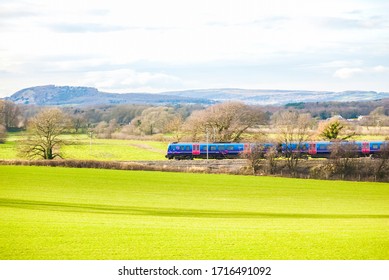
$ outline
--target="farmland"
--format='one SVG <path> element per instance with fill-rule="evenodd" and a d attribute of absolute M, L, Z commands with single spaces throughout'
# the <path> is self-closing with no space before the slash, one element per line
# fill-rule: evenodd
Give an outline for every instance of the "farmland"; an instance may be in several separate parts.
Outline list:
<path fill-rule="evenodd" d="M 107 170 L 13 166 L 0 166 L 0 259 L 389 259 L 389 184 L 307 180 L 265 177 Z"/>
<path fill-rule="evenodd" d="M 89 139 L 86 134 L 70 134 L 61 136 L 68 143 L 61 148 L 61 153 L 65 159 L 86 160 L 102 160 L 106 161 L 127 160 L 163 160 L 166 152 L 167 143 L 156 141 L 132 140 L 100 139 Z M 18 143 L 26 138 L 27 136 L 21 133 L 12 133 L 7 139 L 6 143 L 0 145 L 0 159 L 17 159 L 21 157 L 18 153 Z"/>

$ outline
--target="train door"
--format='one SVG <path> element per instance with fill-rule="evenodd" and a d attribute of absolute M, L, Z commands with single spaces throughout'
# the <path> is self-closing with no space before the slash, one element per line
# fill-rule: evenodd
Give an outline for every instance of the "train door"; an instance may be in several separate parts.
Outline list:
<path fill-rule="evenodd" d="M 250 153 L 250 144 L 248 143 L 244 143 L 244 149 L 243 153 L 247 154 Z"/>
<path fill-rule="evenodd" d="M 312 142 L 310 143 L 309 144 L 309 148 L 308 152 L 310 155 L 314 155 L 317 154 L 317 148 L 316 143 Z"/>
<path fill-rule="evenodd" d="M 363 154 L 369 154 L 370 152 L 370 146 L 369 142 L 362 142 L 362 146 L 361 150 Z"/>
<path fill-rule="evenodd" d="M 198 144 L 193 144 L 192 149 L 192 155 L 200 155 L 200 145 Z"/>

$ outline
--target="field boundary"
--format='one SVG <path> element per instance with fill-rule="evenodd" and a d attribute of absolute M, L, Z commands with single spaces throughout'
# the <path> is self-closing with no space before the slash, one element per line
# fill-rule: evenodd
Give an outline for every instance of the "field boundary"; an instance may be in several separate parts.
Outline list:
<path fill-rule="evenodd" d="M 249 175 L 253 175 L 252 168 L 247 160 L 243 159 L 224 159 L 218 160 L 214 159 L 208 160 L 167 160 L 145 161 L 112 161 L 88 160 L 58 159 L 60 160 L 0 160 L 0 165 L 38 166 L 64 167 L 75 168 L 111 169 L 122 170 L 156 171 L 169 172 L 203 173 L 214 174 Z M 261 171 L 256 173 L 256 175 L 261 175 L 279 177 L 331 180 L 360 181 L 383 182 L 388 182 L 388 177 L 386 173 L 384 177 L 380 178 L 369 173 L 369 167 L 375 163 L 369 158 L 357 159 L 362 171 L 368 174 L 344 176 L 334 175 L 326 175 L 329 167 L 334 167 L 331 163 L 319 159 L 301 160 L 295 174 L 292 174 L 286 167 L 285 162 L 278 162 L 277 171 L 271 174 Z"/>
<path fill-rule="evenodd" d="M 193 160 L 167 161 L 108 161 L 86 160 L 5 160 L 0 160 L 0 165 L 40 166 L 62 167 L 83 168 L 110 169 L 125 170 L 161 171 L 172 172 L 208 173 L 223 174 L 245 174 L 245 170 L 247 169 L 247 160 Z"/>

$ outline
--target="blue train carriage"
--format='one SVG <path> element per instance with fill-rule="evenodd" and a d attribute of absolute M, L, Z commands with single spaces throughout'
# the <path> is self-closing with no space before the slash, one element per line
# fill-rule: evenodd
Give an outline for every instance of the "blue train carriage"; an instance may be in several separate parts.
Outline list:
<path fill-rule="evenodd" d="M 370 154 L 370 147 L 369 142 L 365 141 L 350 142 L 348 141 L 334 142 L 336 141 L 311 141 L 313 142 L 309 142 L 308 154 L 313 158 L 329 158 L 331 154 L 332 148 L 335 144 L 346 145 L 355 144 L 355 152 L 360 156 L 366 156 Z"/>
<path fill-rule="evenodd" d="M 249 151 L 250 147 L 248 143 L 184 143 L 179 143 L 176 142 L 169 144 L 166 156 L 165 157 L 169 159 L 180 159 L 209 158 L 213 159 L 234 158 L 238 158 L 241 153 Z"/>
<path fill-rule="evenodd" d="M 373 157 L 378 155 L 379 154 L 384 150 L 386 150 L 388 151 L 389 146 L 389 142 L 387 141 L 370 141 L 370 153 Z"/>
<path fill-rule="evenodd" d="M 293 142 L 289 143 L 282 143 L 281 146 L 281 151 L 284 156 L 287 156 L 291 153 L 296 154 L 298 153 L 303 156 L 308 154 L 309 147 L 309 143 L 307 142 Z"/>
<path fill-rule="evenodd" d="M 377 155 L 380 153 L 386 142 L 384 141 L 359 141 L 351 142 L 347 141 L 343 141 L 339 143 L 342 145 L 355 144 L 355 151 L 360 157 L 367 156 L 372 156 Z M 309 143 L 308 153 L 314 158 L 328 158 L 331 153 L 331 147 L 337 142 L 323 141 L 314 141 Z"/>
<path fill-rule="evenodd" d="M 366 141 L 360 142 L 359 146 L 360 148 L 360 153 L 363 155 L 369 155 L 373 157 L 374 157 L 380 154 L 384 149 L 388 149 L 389 145 L 388 147 L 389 143 L 386 141 L 379 141 L 375 140 L 377 141 Z"/>
<path fill-rule="evenodd" d="M 328 158 L 330 155 L 331 151 L 331 147 L 332 143 L 328 141 L 310 141 L 312 142 L 308 142 L 308 154 L 313 158 Z"/>

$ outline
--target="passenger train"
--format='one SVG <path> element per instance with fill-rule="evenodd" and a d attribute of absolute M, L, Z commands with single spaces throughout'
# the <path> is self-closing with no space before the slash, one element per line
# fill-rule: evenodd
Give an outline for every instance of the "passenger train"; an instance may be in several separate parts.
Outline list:
<path fill-rule="evenodd" d="M 239 143 L 227 142 L 205 143 L 183 143 L 175 142 L 170 144 L 169 144 L 166 156 L 167 159 L 192 159 L 196 158 L 225 159 L 231 159 L 238 158 L 245 153 L 249 153 L 256 144 L 252 143 Z M 358 141 L 352 142 L 344 141 L 340 142 L 324 141 L 310 141 L 308 142 L 303 142 L 299 144 L 293 143 L 287 145 L 284 143 L 279 144 L 267 143 L 261 144 L 265 150 L 274 147 L 280 155 L 284 155 L 288 151 L 301 153 L 301 155 L 310 156 L 314 158 L 329 158 L 331 151 L 331 147 L 336 143 L 340 143 L 341 146 L 350 143 L 355 144 L 355 152 L 360 156 L 373 156 L 379 154 L 389 143 L 388 141 Z"/>

